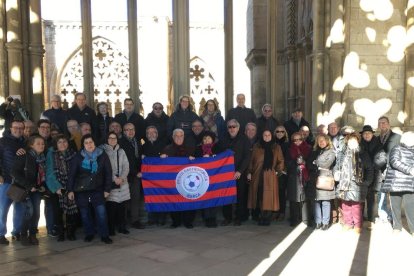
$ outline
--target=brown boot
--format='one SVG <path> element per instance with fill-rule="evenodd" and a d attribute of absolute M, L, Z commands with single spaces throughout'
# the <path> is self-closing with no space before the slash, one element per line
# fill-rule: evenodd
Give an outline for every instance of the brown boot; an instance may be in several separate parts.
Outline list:
<path fill-rule="evenodd" d="M 29 237 L 30 244 L 34 245 L 38 245 L 39 243 L 38 239 L 37 239 L 35 234 L 31 234 Z"/>

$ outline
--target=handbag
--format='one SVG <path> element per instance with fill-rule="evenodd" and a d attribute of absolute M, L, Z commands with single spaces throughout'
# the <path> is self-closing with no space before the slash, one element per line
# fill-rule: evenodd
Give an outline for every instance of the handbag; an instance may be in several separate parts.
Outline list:
<path fill-rule="evenodd" d="M 7 196 L 12 200 L 15 202 L 20 202 L 24 201 L 27 197 L 28 195 L 28 191 L 22 187 L 16 184 L 11 184 L 7 192 Z"/>
<path fill-rule="evenodd" d="M 331 176 L 318 176 L 317 178 L 316 187 L 317 189 L 331 191 L 334 189 L 335 182 L 333 177 Z"/>
<path fill-rule="evenodd" d="M 95 174 L 83 173 L 85 174 L 81 174 L 77 179 L 74 189 L 75 192 L 79 192 L 92 191 L 96 189 L 97 187 L 96 178 L 96 174 Z"/>

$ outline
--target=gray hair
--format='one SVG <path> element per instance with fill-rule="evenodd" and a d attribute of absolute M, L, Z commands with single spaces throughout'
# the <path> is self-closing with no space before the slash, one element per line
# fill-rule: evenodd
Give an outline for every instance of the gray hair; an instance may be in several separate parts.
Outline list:
<path fill-rule="evenodd" d="M 232 119 L 227 122 L 227 126 L 228 126 L 233 123 L 236 125 L 237 125 L 238 128 L 240 128 L 240 124 L 239 123 L 236 119 Z"/>
<path fill-rule="evenodd" d="M 248 126 L 253 126 L 257 131 L 257 125 L 255 123 L 251 122 L 250 122 L 246 124 L 245 128 L 246 130 Z"/>
<path fill-rule="evenodd" d="M 185 131 L 180 128 L 177 128 L 173 130 L 172 137 L 175 137 L 177 133 L 182 133 L 184 136 L 185 133 L 183 132 Z"/>
<path fill-rule="evenodd" d="M 266 107 L 270 107 L 273 111 L 272 105 L 268 103 L 265 103 L 262 107 L 261 111 L 264 112 L 264 110 Z"/>

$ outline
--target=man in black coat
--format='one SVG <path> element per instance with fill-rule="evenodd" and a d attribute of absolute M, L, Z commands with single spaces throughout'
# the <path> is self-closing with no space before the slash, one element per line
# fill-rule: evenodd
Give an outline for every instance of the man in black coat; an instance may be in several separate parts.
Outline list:
<path fill-rule="evenodd" d="M 89 124 L 91 126 L 93 135 L 96 136 L 97 130 L 97 119 L 95 111 L 90 107 L 86 104 L 86 97 L 84 93 L 76 93 L 75 96 L 75 105 L 72 106 L 68 111 L 68 115 L 69 119 L 74 120 L 75 120 L 80 124 L 85 122 Z"/>
<path fill-rule="evenodd" d="M 9 209 L 13 201 L 7 196 L 7 192 L 12 182 L 11 172 L 16 156 L 16 152 L 25 146 L 23 137 L 24 127 L 24 123 L 21 121 L 12 121 L 10 125 L 10 131 L 4 133 L 3 137 L 0 140 L 0 245 L 8 245 L 9 241 L 5 237 L 7 230 L 7 217 Z M 20 239 L 20 234 L 23 212 L 22 208 L 19 208 L 22 204 L 14 204 L 13 223 L 14 230 L 13 228 L 12 234 L 15 239 Z"/>
<path fill-rule="evenodd" d="M 133 228 L 140 229 L 144 229 L 145 225 L 141 223 L 140 219 L 141 205 L 143 197 L 141 193 L 142 187 L 140 176 L 141 164 L 141 160 L 142 150 L 140 142 L 136 137 L 135 132 L 135 127 L 133 123 L 126 123 L 123 128 L 124 132 L 122 137 L 119 141 L 120 147 L 125 151 L 129 164 L 129 168 L 128 181 L 130 188 L 130 202 L 131 224 Z"/>
<path fill-rule="evenodd" d="M 139 142 L 145 137 L 145 131 L 146 125 L 143 117 L 135 111 L 135 105 L 133 99 L 129 98 L 128 98 L 124 100 L 124 110 L 120 113 L 115 116 L 114 120 L 120 123 L 123 129 L 126 123 L 131 123 L 134 125 L 135 136 Z"/>
<path fill-rule="evenodd" d="M 246 181 L 246 173 L 250 160 L 251 155 L 250 150 L 250 144 L 248 139 L 243 132 L 240 131 L 240 124 L 234 119 L 232 119 L 227 122 L 228 134 L 220 141 L 222 149 L 231 149 L 234 153 L 235 171 L 234 178 L 237 182 L 237 202 L 235 205 L 236 210 L 233 223 L 237 226 L 241 225 L 241 222 L 248 219 L 249 215 L 247 207 L 248 189 Z M 223 226 L 230 224 L 233 218 L 233 205 L 223 206 L 223 212 L 224 220 L 222 223 Z"/>
<path fill-rule="evenodd" d="M 61 97 L 58 95 L 53 95 L 51 98 L 51 108 L 43 112 L 41 118 L 44 118 L 49 120 L 52 124 L 52 125 L 57 127 L 62 134 L 66 131 L 66 123 L 68 119 L 68 114 L 66 110 L 62 109 L 61 104 Z"/>
<path fill-rule="evenodd" d="M 158 139 L 162 139 L 166 144 L 168 140 L 167 133 L 167 124 L 169 117 L 163 110 L 163 106 L 160 102 L 155 102 L 152 107 L 152 112 L 148 114 L 145 120 L 146 127 L 151 126 L 155 126 L 157 130 L 158 135 Z"/>
<path fill-rule="evenodd" d="M 261 137 L 265 129 L 266 130 L 270 130 L 272 134 L 278 125 L 279 125 L 279 121 L 273 117 L 273 110 L 271 105 L 267 103 L 263 105 L 262 110 L 262 116 L 258 117 L 256 123 L 257 127 L 257 131 L 258 137 Z"/>
<path fill-rule="evenodd" d="M 391 129 L 388 116 L 383 116 L 378 119 L 378 127 L 380 131 L 380 135 L 379 137 L 382 144 L 387 157 L 387 164 L 389 161 L 389 155 L 393 147 L 394 147 L 400 143 L 401 135 L 394 133 Z M 391 212 L 387 205 L 387 193 L 378 192 L 378 213 L 379 219 L 385 222 L 392 221 Z M 386 173 L 386 165 L 382 169 L 383 175 L 387 174 Z"/>
<path fill-rule="evenodd" d="M 310 124 L 303 118 L 303 114 L 301 109 L 300 108 L 296 108 L 292 113 L 292 115 L 290 119 L 284 123 L 284 126 L 289 136 L 289 140 L 293 133 L 298 132 L 299 132 L 302 126 L 306 126 L 310 129 Z M 313 135 L 311 131 L 310 131 L 309 136 L 313 138 Z"/>
<path fill-rule="evenodd" d="M 243 94 L 239 94 L 236 96 L 237 106 L 235 107 L 230 109 L 227 114 L 226 116 L 226 120 L 227 122 L 231 120 L 232 119 L 236 119 L 240 126 L 240 132 L 243 133 L 245 132 L 245 127 L 247 123 L 251 122 L 255 123 L 256 121 L 256 116 L 252 108 L 247 108 L 245 105 L 245 95 Z"/>

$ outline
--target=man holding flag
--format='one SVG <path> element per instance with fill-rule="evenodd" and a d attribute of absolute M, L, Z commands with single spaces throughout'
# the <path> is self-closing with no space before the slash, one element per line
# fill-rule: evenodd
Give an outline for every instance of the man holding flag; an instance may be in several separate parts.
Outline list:
<path fill-rule="evenodd" d="M 182 222 L 186 228 L 192 228 L 195 214 L 195 210 L 209 208 L 231 204 L 235 203 L 237 190 L 234 178 L 234 162 L 233 153 L 229 151 L 207 158 L 196 158 L 192 157 L 194 153 L 184 145 L 184 132 L 180 129 L 175 129 L 173 133 L 173 143 L 165 148 L 161 157 L 164 158 L 148 157 L 144 158 L 141 170 L 147 211 L 154 212 L 170 212 L 173 222 L 171 226 L 173 228 L 180 226 Z"/>

